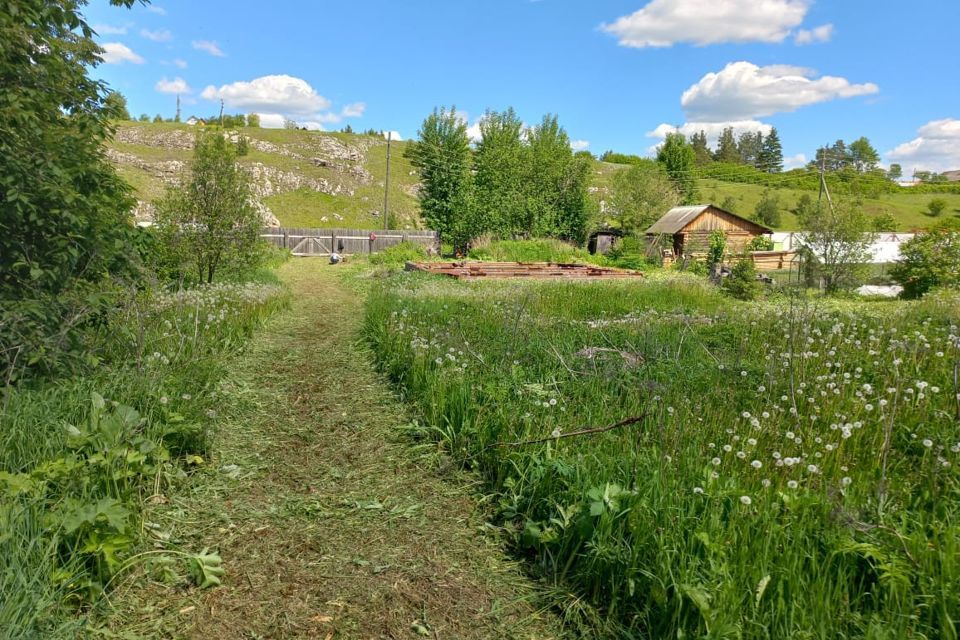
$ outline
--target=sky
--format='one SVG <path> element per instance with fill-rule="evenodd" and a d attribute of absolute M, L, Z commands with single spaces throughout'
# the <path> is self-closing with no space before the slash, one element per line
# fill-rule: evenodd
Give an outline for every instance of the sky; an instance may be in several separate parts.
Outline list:
<path fill-rule="evenodd" d="M 960 169 L 960 77 L 955 42 L 960 0 L 614 0 L 353 0 L 346 2 L 277 0 L 273 2 L 160 0 L 128 10 L 109 6 L 108 0 L 92 0 L 85 13 L 106 53 L 93 74 L 127 97 L 131 113 L 172 117 L 180 94 L 183 117 L 217 114 L 222 98 L 227 113 L 260 113 L 264 126 L 282 126 L 285 117 L 315 129 L 378 129 L 409 140 L 434 106 L 456 106 L 475 134 L 484 111 L 513 107 L 524 122 L 535 125 L 546 113 L 557 114 L 575 149 L 650 154 L 669 131 L 706 131 L 712 142 L 725 125 L 740 131 L 778 129 L 788 167 L 801 166 L 824 144 L 867 136 L 880 153 L 884 165 L 900 163 L 904 172 Z"/>

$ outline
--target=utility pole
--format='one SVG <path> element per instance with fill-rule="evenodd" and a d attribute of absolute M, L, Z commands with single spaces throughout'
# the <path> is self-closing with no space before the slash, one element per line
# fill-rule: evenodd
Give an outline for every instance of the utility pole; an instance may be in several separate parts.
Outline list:
<path fill-rule="evenodd" d="M 826 155 L 828 147 L 825 146 L 821 155 L 820 178 L 820 191 L 818 197 L 818 205 L 821 203 L 824 193 L 832 212 L 833 208 L 833 204 L 832 201 L 825 178 L 825 167 Z"/>
<path fill-rule="evenodd" d="M 383 209 L 384 223 L 384 230 L 389 230 L 388 221 L 389 191 L 390 169 L 392 131 L 388 131 L 387 138 L 386 165 L 386 171 L 384 197 L 384 205 Z"/>
<path fill-rule="evenodd" d="M 175 121 L 177 123 L 181 122 L 181 107 L 180 96 L 181 95 L 177 94 L 177 103 Z"/>
<path fill-rule="evenodd" d="M 220 113 L 219 117 L 221 129 L 223 126 L 223 117 L 224 105 L 224 101 L 221 97 L 220 104 L 221 102 L 220 109 Z"/>

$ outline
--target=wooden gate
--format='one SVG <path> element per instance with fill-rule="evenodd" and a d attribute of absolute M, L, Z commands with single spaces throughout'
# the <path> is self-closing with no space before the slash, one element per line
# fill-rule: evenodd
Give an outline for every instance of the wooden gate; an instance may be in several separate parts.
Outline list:
<path fill-rule="evenodd" d="M 289 249 L 294 256 L 326 256 L 333 252 L 346 255 L 364 253 L 374 253 L 403 242 L 412 242 L 426 246 L 438 246 L 438 237 L 436 232 L 428 230 L 378 230 L 344 229 L 288 228 L 274 227 L 263 230 L 261 237 L 277 247 Z"/>

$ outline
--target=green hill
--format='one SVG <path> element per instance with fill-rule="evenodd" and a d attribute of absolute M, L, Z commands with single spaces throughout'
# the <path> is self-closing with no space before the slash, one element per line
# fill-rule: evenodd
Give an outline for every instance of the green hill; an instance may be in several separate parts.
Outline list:
<path fill-rule="evenodd" d="M 271 216 L 284 226 L 309 227 L 383 228 L 384 181 L 386 173 L 386 141 L 377 136 L 246 127 L 227 131 L 249 138 L 249 153 L 240 160 L 254 175 L 254 193 L 269 221 Z M 191 155 L 195 129 L 185 124 L 125 122 L 119 124 L 108 153 L 122 175 L 134 188 L 140 203 L 138 218 L 150 218 L 153 202 L 163 194 L 168 184 L 175 184 Z M 389 223 L 392 228 L 420 228 L 416 173 L 403 154 L 407 142 L 393 142 L 391 155 Z"/>
<path fill-rule="evenodd" d="M 379 137 L 353 134 L 258 128 L 243 128 L 231 131 L 248 137 L 251 151 L 241 160 L 254 174 L 255 195 L 264 208 L 265 217 L 286 226 L 311 227 L 383 228 L 382 214 L 386 168 L 386 141 Z M 152 203 L 163 194 L 166 185 L 175 183 L 190 157 L 195 129 L 184 124 L 121 122 L 108 151 L 119 171 L 133 186 L 141 203 L 137 217 L 149 218 Z M 860 199 L 865 212 L 872 217 L 889 214 L 895 218 L 899 232 L 928 227 L 948 217 L 960 216 L 960 193 L 936 194 L 912 192 L 904 188 L 895 193 L 882 193 Z M 409 142 L 395 142 L 392 147 L 389 202 L 391 228 L 420 228 L 417 173 L 403 154 Z M 698 182 L 700 201 L 720 204 L 731 197 L 736 203 L 733 212 L 750 217 L 767 186 L 702 177 Z M 818 192 L 792 188 L 770 188 L 779 196 L 783 214 L 780 230 L 798 230 L 797 220 L 792 211 L 803 193 L 814 195 Z M 627 166 L 596 161 L 590 193 L 597 202 L 608 198 L 612 176 Z M 928 202 L 935 197 L 947 201 L 947 211 L 938 219 L 925 214 Z"/>

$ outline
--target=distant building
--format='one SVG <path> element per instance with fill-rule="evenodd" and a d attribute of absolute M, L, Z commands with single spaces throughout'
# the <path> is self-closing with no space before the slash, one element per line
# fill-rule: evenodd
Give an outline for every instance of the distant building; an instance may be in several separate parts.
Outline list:
<path fill-rule="evenodd" d="M 708 252 L 710 235 L 715 231 L 722 231 L 726 237 L 726 248 L 728 253 L 735 254 L 742 253 L 753 239 L 759 236 L 772 234 L 773 230 L 711 204 L 702 205 L 674 207 L 646 231 L 647 240 L 651 245 L 658 244 L 661 251 L 671 253 L 676 258 L 683 256 L 702 256 Z"/>
<path fill-rule="evenodd" d="M 206 123 L 202 120 L 194 116 L 190 116 L 185 122 L 188 126 L 203 125 Z"/>

